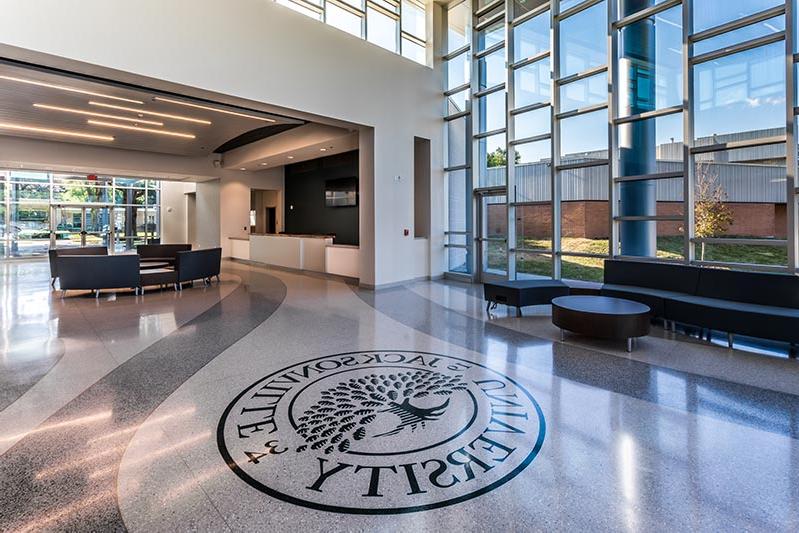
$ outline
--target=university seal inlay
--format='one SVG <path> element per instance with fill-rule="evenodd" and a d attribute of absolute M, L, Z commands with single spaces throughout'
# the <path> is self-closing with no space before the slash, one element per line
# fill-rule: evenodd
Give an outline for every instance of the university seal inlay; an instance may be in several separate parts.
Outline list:
<path fill-rule="evenodd" d="M 300 362 L 260 379 L 237 396 L 222 414 L 217 433 L 219 450 L 230 468 L 252 487 L 281 500 L 316 509 L 345 513 L 386 514 L 420 511 L 458 503 L 491 491 L 514 477 L 532 462 L 544 442 L 545 426 L 542 411 L 530 393 L 510 377 L 473 362 L 441 354 L 401 351 L 367 351 L 331 355 Z"/>

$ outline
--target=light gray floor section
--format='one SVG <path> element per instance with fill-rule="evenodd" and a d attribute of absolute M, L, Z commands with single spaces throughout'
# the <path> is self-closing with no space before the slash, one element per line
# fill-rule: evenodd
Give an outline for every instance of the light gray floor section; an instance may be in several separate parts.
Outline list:
<path fill-rule="evenodd" d="M 126 362 L 113 365 L 91 383 L 65 377 L 64 385 L 86 389 L 63 399 L 62 410 L 20 437 L 3 430 L 16 443 L 0 457 L 0 529 L 41 529 L 163 531 L 450 531 L 527 531 L 560 530 L 621 531 L 796 531 L 799 527 L 799 397 L 786 393 L 790 379 L 768 388 L 741 376 L 740 361 L 759 371 L 757 381 L 794 369 L 778 359 L 734 353 L 712 354 L 713 364 L 690 361 L 718 349 L 661 334 L 645 339 L 631 358 L 612 347 L 570 337 L 565 344 L 553 339 L 545 316 L 485 320 L 477 287 L 431 282 L 377 292 L 360 291 L 338 282 L 250 266 L 226 264 L 226 274 L 242 279 L 241 287 L 159 340 L 139 350 L 118 347 Z M 546 435 L 538 456 L 512 480 L 476 498 L 442 508 L 400 515 L 354 515 L 315 510 L 272 498 L 241 480 L 222 459 L 215 434 L 223 412 L 237 395 L 259 379 L 289 365 L 330 354 L 361 350 L 415 350 L 447 355 L 482 364 L 513 379 L 533 395 L 546 419 Z M 277 489 L 296 485 L 296 471 L 268 469 Z M 94 318 L 98 324 L 115 319 L 98 311 Z M 0 418 L 26 398 L 24 394 L 3 410 Z M 25 339 L 40 343 L 45 337 L 34 332 Z M 354 481 L 346 497 L 365 488 Z M 134 304 L 146 317 L 147 301 Z M 469 481 L 479 491 L 480 478 Z M 17 325 L 4 322 L 6 332 Z"/>

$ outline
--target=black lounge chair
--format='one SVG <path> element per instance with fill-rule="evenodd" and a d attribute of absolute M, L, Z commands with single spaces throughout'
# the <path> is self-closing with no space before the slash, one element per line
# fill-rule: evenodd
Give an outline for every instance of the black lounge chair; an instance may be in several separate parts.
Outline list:
<path fill-rule="evenodd" d="M 175 262 L 177 252 L 189 251 L 193 248 L 191 244 L 147 244 L 145 245 L 137 245 L 136 251 L 142 261 L 152 261 L 167 262 L 172 266 Z"/>
<path fill-rule="evenodd" d="M 95 296 L 99 298 L 99 290 L 129 288 L 134 290 L 137 294 L 141 284 L 138 255 L 128 254 L 130 255 L 96 256 L 59 256 L 58 261 L 59 284 L 62 291 L 62 296 L 69 290 L 91 290 L 95 292 Z"/>
<path fill-rule="evenodd" d="M 221 266 L 221 248 L 212 248 L 199 250 L 177 252 L 176 256 L 175 267 L 176 276 L 175 285 L 176 290 L 182 290 L 182 283 L 191 282 L 195 280 L 202 279 L 206 284 L 210 283 L 211 278 L 216 277 L 218 282 Z"/>
<path fill-rule="evenodd" d="M 51 281 L 51 287 L 55 287 L 56 278 L 59 278 L 59 257 L 68 255 L 71 256 L 100 255 L 104 256 L 108 255 L 108 249 L 104 246 L 91 246 L 87 247 L 65 248 L 58 248 L 50 249 L 48 253 Z"/>

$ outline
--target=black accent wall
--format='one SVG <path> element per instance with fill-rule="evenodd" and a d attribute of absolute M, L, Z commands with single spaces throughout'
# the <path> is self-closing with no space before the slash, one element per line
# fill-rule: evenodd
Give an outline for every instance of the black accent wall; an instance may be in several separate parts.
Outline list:
<path fill-rule="evenodd" d="M 330 179 L 358 177 L 359 156 L 358 150 L 285 166 L 285 233 L 296 234 L 335 234 L 335 244 L 359 245 L 358 207 L 325 207 L 325 182 Z"/>

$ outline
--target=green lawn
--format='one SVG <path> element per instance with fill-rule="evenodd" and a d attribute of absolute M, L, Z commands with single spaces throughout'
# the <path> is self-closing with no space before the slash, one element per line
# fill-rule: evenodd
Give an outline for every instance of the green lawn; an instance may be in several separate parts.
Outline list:
<path fill-rule="evenodd" d="M 787 261 L 787 253 L 784 247 L 740 245 L 706 245 L 705 260 L 710 261 L 745 263 L 751 263 L 763 265 L 785 265 Z M 598 258 L 564 256 L 562 260 L 562 278 L 590 281 L 602 281 L 603 273 L 603 258 Z M 521 273 L 548 276 L 552 276 L 551 259 L 548 255 L 518 253 L 517 258 L 517 272 Z M 608 241 L 582 238 L 562 238 L 562 249 L 567 252 L 608 254 Z M 682 237 L 659 237 L 657 257 L 665 259 L 681 259 L 683 242 Z M 489 242 L 488 257 L 489 268 L 499 270 L 506 269 L 506 251 L 500 243 Z M 538 249 L 548 249 L 551 245 L 550 240 L 526 239 L 519 243 L 525 248 Z M 701 251 L 697 247 L 697 256 Z"/>

